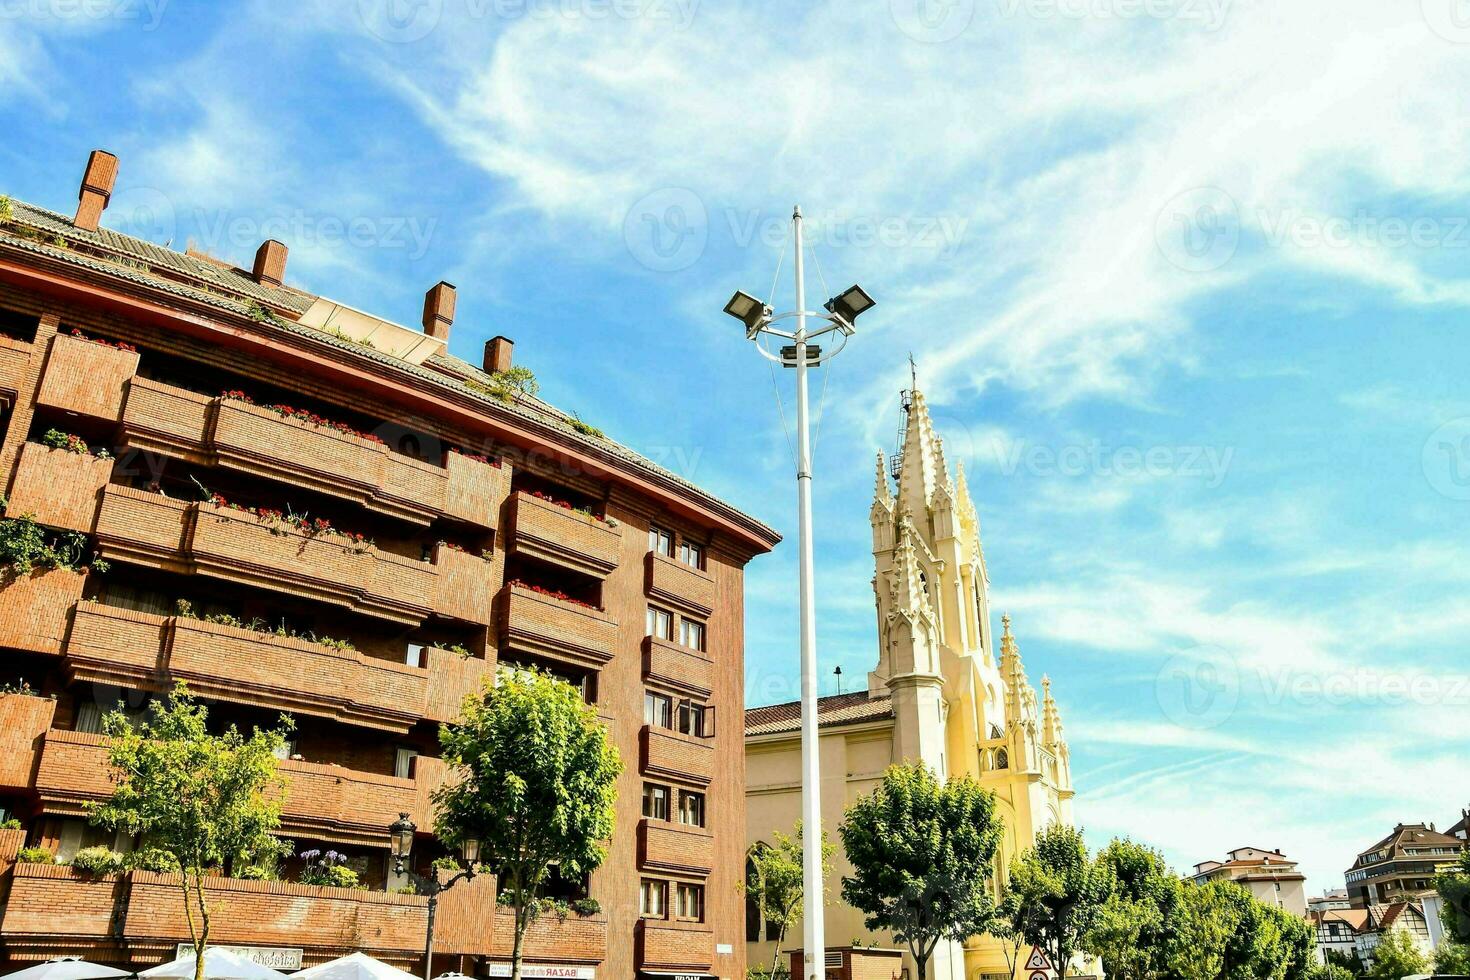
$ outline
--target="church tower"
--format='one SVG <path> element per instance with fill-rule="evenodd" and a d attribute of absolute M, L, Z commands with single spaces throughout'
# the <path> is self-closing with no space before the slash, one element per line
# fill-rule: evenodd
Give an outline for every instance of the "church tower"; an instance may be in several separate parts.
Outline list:
<path fill-rule="evenodd" d="M 1050 824 L 1072 822 L 1070 761 L 1059 710 L 1046 679 L 1040 701 L 1028 678 L 1009 617 L 1003 617 L 999 656 L 992 647 L 987 573 L 980 537 L 980 523 L 962 466 L 951 470 L 918 384 L 905 394 L 903 426 L 898 449 L 888 462 L 878 453 L 874 498 L 871 510 L 879 652 L 867 686 L 869 697 L 891 697 L 894 722 L 894 760 L 924 762 L 946 779 L 968 774 L 995 794 L 1006 829 L 997 862 L 997 875 Z M 958 980 L 980 973 L 1003 972 L 1006 965 L 999 944 L 988 939 L 936 951 L 933 976 Z"/>

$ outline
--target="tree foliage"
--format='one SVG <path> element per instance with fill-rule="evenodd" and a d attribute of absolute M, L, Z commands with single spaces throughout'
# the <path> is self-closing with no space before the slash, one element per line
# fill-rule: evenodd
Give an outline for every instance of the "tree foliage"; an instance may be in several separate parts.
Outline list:
<path fill-rule="evenodd" d="M 1366 975 L 1371 980 L 1397 980 L 1410 975 L 1424 973 L 1428 967 L 1427 959 L 1414 942 L 1412 937 L 1405 929 L 1391 928 L 1382 935 L 1372 954 L 1372 963 Z"/>
<path fill-rule="evenodd" d="M 151 851 L 169 854 L 179 865 L 185 912 L 197 958 L 196 980 L 203 980 L 203 955 L 210 933 L 210 907 L 203 884 L 207 871 L 276 855 L 286 846 L 276 838 L 286 786 L 276 769 L 276 755 L 293 723 L 283 716 L 280 728 L 268 731 L 254 729 L 248 737 L 232 726 L 217 736 L 207 729 L 207 708 L 197 703 L 181 682 L 165 700 L 152 703 L 148 717 L 135 727 L 126 715 L 115 711 L 105 717 L 102 728 L 108 739 L 108 762 L 117 784 L 111 799 L 92 808 L 91 820 L 107 828 L 144 836 Z"/>
<path fill-rule="evenodd" d="M 750 849 L 748 856 L 750 866 L 745 891 L 755 900 L 763 922 L 775 923 L 778 931 L 769 974 L 770 980 L 786 972 L 781 964 L 782 949 L 790 929 L 802 918 L 804 897 L 803 826 L 798 822 L 792 835 L 776 832 L 772 834 L 771 842 L 758 844 Z M 822 877 L 825 881 L 831 869 L 830 861 L 834 849 L 824 830 L 822 844 Z"/>
<path fill-rule="evenodd" d="M 908 946 L 918 966 L 920 980 L 926 978 L 928 960 L 941 940 L 961 941 L 988 931 L 995 920 L 995 905 L 987 886 L 1002 833 L 993 795 L 966 776 L 941 784 L 925 765 L 890 766 L 878 787 L 849 808 L 839 831 L 854 873 L 842 881 L 843 899 L 864 914 L 867 928 L 888 931 Z"/>
<path fill-rule="evenodd" d="M 539 910 L 542 891 L 553 866 L 566 878 L 590 873 L 603 863 L 613 831 L 616 781 L 623 764 L 594 711 L 570 685 L 535 670 L 502 671 L 495 684 L 467 697 L 458 720 L 441 728 L 440 741 L 452 776 L 436 795 L 436 834 L 452 848 L 468 837 L 479 839 L 484 858 L 497 870 L 505 902 L 516 913 L 511 977 L 520 978 L 524 932 Z"/>
<path fill-rule="evenodd" d="M 1129 840 L 1113 840 L 1096 858 L 1110 884 L 1110 890 L 1084 942 L 1085 949 L 1103 958 L 1109 975 L 1117 980 L 1152 980 L 1166 976 L 1171 934 L 1178 925 L 1183 885 L 1159 852 Z"/>
<path fill-rule="evenodd" d="M 1029 944 L 1043 948 L 1059 972 L 1064 971 L 1073 954 L 1082 950 L 1084 939 L 1093 928 L 1112 887 L 1109 867 L 1090 860 L 1080 830 L 1055 824 L 1037 836 L 1034 846 L 1013 861 L 1002 906 L 1007 921 Z"/>

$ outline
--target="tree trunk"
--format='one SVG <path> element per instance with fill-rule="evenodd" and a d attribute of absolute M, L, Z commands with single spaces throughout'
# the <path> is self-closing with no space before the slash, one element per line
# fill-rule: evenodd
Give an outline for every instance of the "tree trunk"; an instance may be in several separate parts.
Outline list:
<path fill-rule="evenodd" d="M 511 980 L 521 980 L 522 973 L 523 939 L 528 923 L 526 910 L 524 905 L 517 905 L 514 918 L 515 924 L 511 968 Z"/>
<path fill-rule="evenodd" d="M 203 885 L 203 872 L 201 871 L 195 875 L 195 887 L 201 921 L 201 927 L 195 940 L 196 959 L 195 970 L 195 980 L 205 980 L 205 952 L 207 947 L 210 930 L 210 916 Z"/>

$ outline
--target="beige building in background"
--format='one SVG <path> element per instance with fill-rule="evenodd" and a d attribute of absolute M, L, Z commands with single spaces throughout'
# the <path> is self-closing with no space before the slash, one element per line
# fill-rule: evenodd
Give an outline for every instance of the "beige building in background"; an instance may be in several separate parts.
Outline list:
<path fill-rule="evenodd" d="M 1229 851 L 1226 862 L 1209 861 L 1194 865 L 1193 881 L 1200 885 L 1222 880 L 1235 882 L 1245 887 L 1261 902 L 1278 907 L 1297 917 L 1305 918 L 1308 910 L 1304 876 L 1297 869 L 1297 864 L 1284 856 L 1280 851 L 1248 847 Z"/>
<path fill-rule="evenodd" d="M 886 767 L 897 762 L 922 761 L 947 777 L 969 775 L 996 794 L 1006 830 L 996 862 L 997 890 L 1013 857 L 1033 844 L 1036 833 L 1053 823 L 1071 824 L 1073 793 L 1068 750 L 1059 713 L 1045 678 L 1040 699 L 1029 681 L 1007 617 L 996 653 L 988 602 L 988 582 L 976 514 L 961 467 L 952 478 L 921 391 L 907 393 L 901 450 L 893 463 L 896 491 L 879 453 L 872 523 L 879 650 L 865 690 L 820 700 L 823 823 L 838 851 L 827 886 L 826 947 L 894 946 L 889 936 L 869 934 L 859 913 L 841 902 L 841 877 L 850 872 L 836 832 L 847 806 L 874 788 Z M 746 714 L 747 808 L 748 841 L 753 847 L 776 831 L 792 833 L 801 810 L 799 702 L 749 709 Z M 939 947 L 928 975 L 938 980 L 984 980 L 1014 976 L 1000 943 L 987 939 Z M 751 908 L 747 910 L 748 963 L 770 964 L 775 939 Z M 800 924 L 788 931 L 787 950 L 801 946 Z M 904 954 L 909 977 L 917 973 Z"/>

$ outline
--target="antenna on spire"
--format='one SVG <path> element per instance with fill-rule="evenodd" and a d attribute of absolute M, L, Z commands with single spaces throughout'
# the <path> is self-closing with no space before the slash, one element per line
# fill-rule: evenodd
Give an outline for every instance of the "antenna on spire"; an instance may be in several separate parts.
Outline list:
<path fill-rule="evenodd" d="M 909 361 L 911 369 L 911 391 L 917 389 L 917 383 L 916 362 L 912 350 L 909 354 Z"/>
<path fill-rule="evenodd" d="M 899 480 L 903 465 L 904 447 L 906 439 L 907 427 L 912 406 L 914 392 L 917 388 L 916 375 L 916 362 L 911 351 L 908 356 L 911 372 L 911 388 L 900 391 L 900 401 L 903 414 L 897 435 L 895 449 L 889 458 L 891 476 L 895 481 Z"/>

